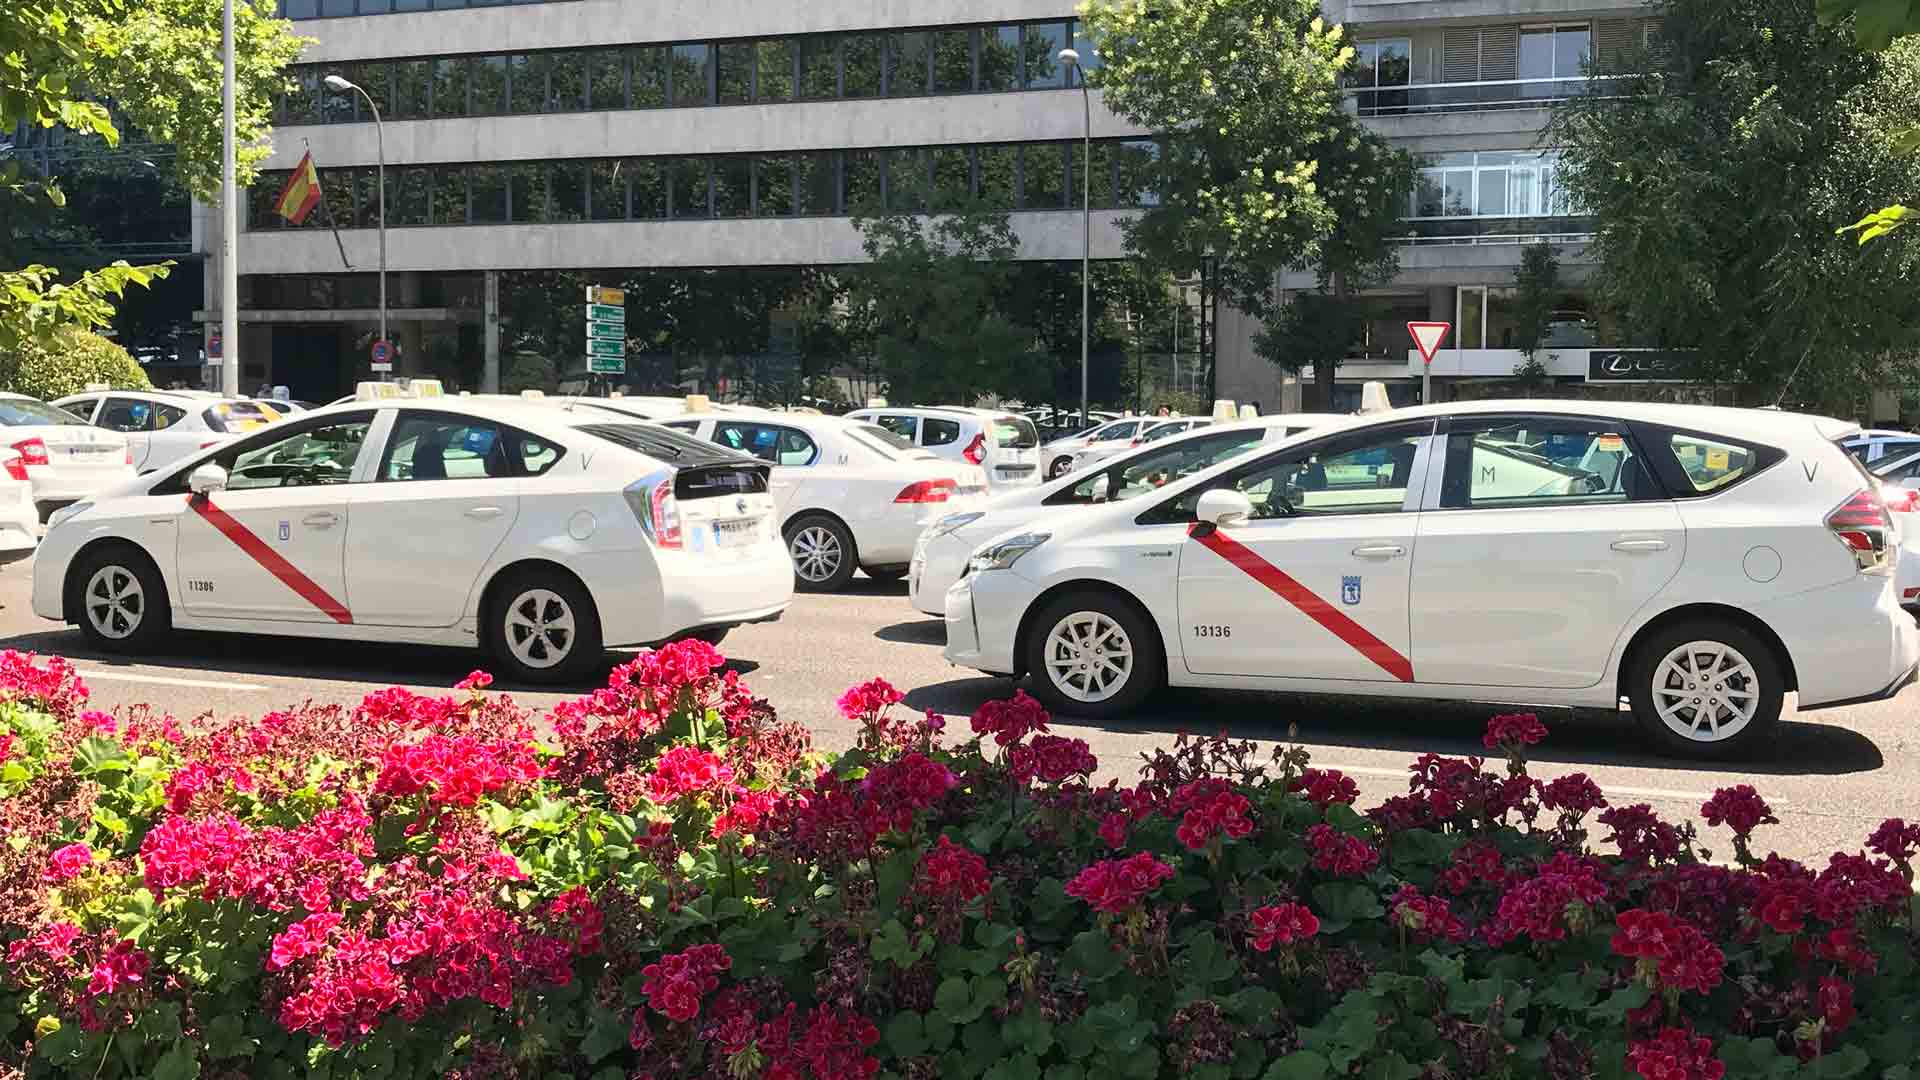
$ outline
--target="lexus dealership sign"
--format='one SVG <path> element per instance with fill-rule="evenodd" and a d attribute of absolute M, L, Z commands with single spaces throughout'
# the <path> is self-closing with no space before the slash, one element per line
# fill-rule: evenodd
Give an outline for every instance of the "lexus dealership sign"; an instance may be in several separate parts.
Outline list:
<path fill-rule="evenodd" d="M 1664 350 L 1590 350 L 1587 382 L 1623 383 L 1628 382 L 1684 382 L 1687 358 L 1684 353 Z"/>

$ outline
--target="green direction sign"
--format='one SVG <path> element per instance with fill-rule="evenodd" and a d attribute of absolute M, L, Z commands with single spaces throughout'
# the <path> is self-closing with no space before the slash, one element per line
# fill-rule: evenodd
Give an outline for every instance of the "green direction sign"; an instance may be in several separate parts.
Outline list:
<path fill-rule="evenodd" d="M 590 356 L 588 360 L 588 372 L 593 374 L 624 375 L 626 370 L 625 356 L 614 357 Z"/>
<path fill-rule="evenodd" d="M 603 339 L 617 341 L 624 341 L 625 335 L 624 324 L 619 323 L 599 322 L 589 321 L 587 325 L 587 337 L 591 340 Z"/>
<path fill-rule="evenodd" d="M 589 357 L 624 357 L 624 341 L 594 338 L 587 341 L 587 352 Z"/>
<path fill-rule="evenodd" d="M 625 311 L 623 307 L 600 304 L 587 304 L 587 319 L 591 321 L 624 324 L 625 320 Z"/>

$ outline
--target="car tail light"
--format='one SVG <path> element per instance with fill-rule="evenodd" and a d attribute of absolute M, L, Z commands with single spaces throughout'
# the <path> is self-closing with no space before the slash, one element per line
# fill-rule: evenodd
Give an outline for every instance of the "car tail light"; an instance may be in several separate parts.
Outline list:
<path fill-rule="evenodd" d="M 1826 524 L 1853 555 L 1858 569 L 1864 573 L 1887 573 L 1892 565 L 1888 540 L 1892 530 L 1892 520 L 1877 491 L 1865 489 L 1857 492 L 1827 516 Z"/>
<path fill-rule="evenodd" d="M 977 434 L 963 452 L 963 456 L 969 464 L 978 465 L 982 464 L 985 458 L 985 433 Z"/>
<path fill-rule="evenodd" d="M 1886 485 L 1881 488 L 1882 496 L 1890 513 L 1913 513 L 1920 512 L 1920 490 Z"/>
<path fill-rule="evenodd" d="M 0 463 L 9 477 L 14 480 L 25 481 L 29 479 L 24 461 L 21 455 L 17 453 L 9 453 Z"/>
<path fill-rule="evenodd" d="M 25 466 L 50 465 L 51 461 L 47 448 L 42 439 L 35 437 L 12 444 L 12 449 L 19 453 Z"/>
<path fill-rule="evenodd" d="M 907 486 L 896 496 L 894 503 L 945 503 L 958 486 L 953 479 L 943 478 L 939 479 L 918 481 Z"/>
<path fill-rule="evenodd" d="M 682 534 L 674 488 L 674 472 L 665 470 L 626 487 L 623 494 L 645 533 L 657 548 L 676 550 L 682 548 Z"/>

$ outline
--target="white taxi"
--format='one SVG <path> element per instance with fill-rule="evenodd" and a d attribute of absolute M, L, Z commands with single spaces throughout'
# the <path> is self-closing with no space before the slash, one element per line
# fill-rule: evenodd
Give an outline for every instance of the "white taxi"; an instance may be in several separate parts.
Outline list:
<path fill-rule="evenodd" d="M 524 405 L 443 398 L 417 380 L 414 398 L 397 399 L 363 386 L 361 399 L 305 413 L 97 495 L 56 515 L 41 545 L 33 582 L 33 607 L 41 616 L 77 624 L 91 645 L 116 652 L 145 653 L 173 628 L 485 648 L 502 676 L 532 684 L 582 676 L 611 648 L 695 635 L 714 640 L 732 625 L 777 618 L 792 600 L 793 574 L 773 513 L 767 465 L 660 428 Z"/>
<path fill-rule="evenodd" d="M 92 391 L 55 400 L 53 404 L 87 420 L 97 427 L 124 434 L 134 466 L 140 472 L 154 471 L 199 450 L 210 448 L 276 421 L 282 414 L 275 404 L 237 398 L 223 398 L 203 393 L 170 391 Z"/>
<path fill-rule="evenodd" d="M 1285 414 L 1204 428 L 1185 435 L 1144 444 L 1116 461 L 1102 463 L 1097 469 L 1054 480 L 1040 488 L 995 495 L 977 509 L 945 514 L 920 534 L 909 569 L 909 601 L 915 609 L 935 617 L 943 614 L 947 589 L 965 573 L 969 557 L 983 543 L 1001 533 L 1054 513 L 1067 513 L 1077 508 L 1136 498 L 1246 452 L 1329 425 L 1352 422 L 1352 417 L 1314 414 Z"/>
<path fill-rule="evenodd" d="M 1133 440 L 1165 421 L 1163 418 L 1139 417 L 1128 417 L 1104 423 L 1090 430 L 1052 440 L 1042 447 L 1042 462 L 1047 480 L 1055 479 L 1073 469 L 1077 454 L 1097 445 L 1104 444 L 1120 448 L 1130 446 Z"/>
<path fill-rule="evenodd" d="M 992 410 L 953 406 L 949 407 L 872 407 L 848 413 L 845 418 L 886 428 L 913 445 L 947 459 L 980 466 L 987 479 L 989 490 L 998 493 L 1041 483 L 1039 440 L 1036 424 L 1025 416 Z"/>
<path fill-rule="evenodd" d="M 1141 498 L 1060 517 L 984 544 L 944 600 L 950 662 L 997 673 L 1032 676 L 1037 696 L 1062 713 L 1098 716 L 1126 711 L 1162 684 L 1617 709 L 1625 697 L 1644 730 L 1669 753 L 1728 756 L 1766 737 L 1791 690 L 1804 710 L 1891 697 L 1917 678 L 1920 630 L 1895 601 L 1893 524 L 1876 482 L 1838 445 L 1857 425 L 1799 414 L 1656 404 L 1498 401 L 1414 407 L 1242 457 Z"/>
<path fill-rule="evenodd" d="M 733 406 L 710 411 L 698 397 L 686 406 L 694 410 L 659 422 L 727 448 L 752 455 L 773 466 L 771 482 L 777 520 L 787 542 L 799 589 L 831 592 L 845 587 L 858 567 L 876 581 L 895 581 L 905 575 L 917 537 L 933 520 L 951 511 L 971 509 L 985 501 L 985 477 L 979 466 L 940 459 L 879 427 L 843 418 Z M 625 399 L 579 398 L 565 406 L 577 412 L 631 413 Z"/>
<path fill-rule="evenodd" d="M 0 393 L 0 449 L 10 449 L 20 456 L 38 513 L 43 519 L 60 508 L 135 475 L 129 443 L 123 435 L 92 428 L 85 419 L 49 403 L 23 394 Z"/>

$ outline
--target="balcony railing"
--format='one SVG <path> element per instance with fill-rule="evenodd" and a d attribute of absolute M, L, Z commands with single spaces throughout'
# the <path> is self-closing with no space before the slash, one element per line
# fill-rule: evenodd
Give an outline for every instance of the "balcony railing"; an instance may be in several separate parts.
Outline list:
<path fill-rule="evenodd" d="M 1590 95 L 1613 96 L 1613 85 L 1626 76 L 1599 75 L 1568 78 L 1544 78 L 1434 83 L 1381 87 L 1352 87 L 1344 91 L 1360 116 L 1377 116 L 1470 111 L 1490 111 L 1539 108 L 1577 96 Z"/>
<path fill-rule="evenodd" d="M 1581 216 L 1448 216 L 1404 219 L 1408 232 L 1401 240 L 1401 244 L 1415 246 L 1512 244 L 1585 242 L 1593 236 L 1593 218 Z"/>

